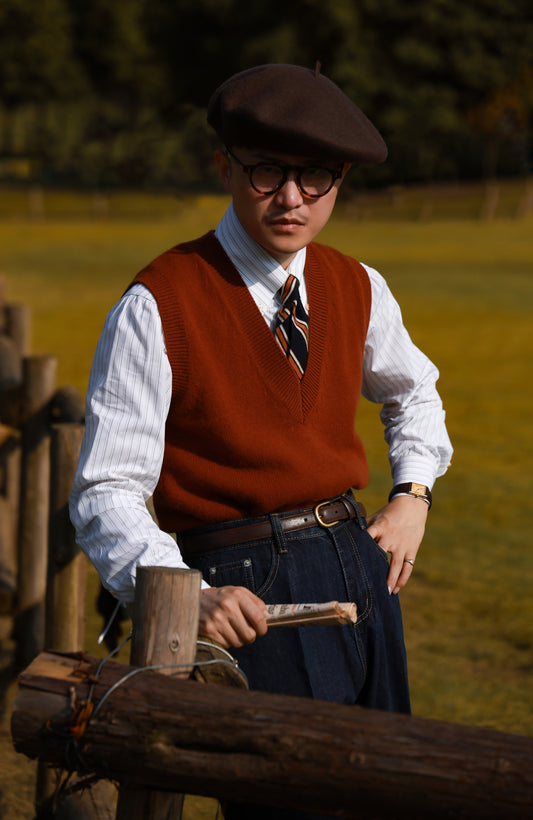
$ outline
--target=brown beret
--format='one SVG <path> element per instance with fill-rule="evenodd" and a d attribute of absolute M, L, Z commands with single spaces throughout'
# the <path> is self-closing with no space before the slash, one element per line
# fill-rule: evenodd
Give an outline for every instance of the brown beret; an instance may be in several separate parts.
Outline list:
<path fill-rule="evenodd" d="M 319 63 L 316 70 L 288 64 L 268 64 L 249 69 L 234 75 L 224 82 L 213 94 L 208 105 L 207 119 L 223 143 L 229 146 L 237 145 L 283 151 L 304 156 L 319 156 L 332 159 L 362 163 L 381 163 L 387 158 L 387 146 L 378 131 L 363 113 L 341 90 L 336 84 L 319 72 Z"/>

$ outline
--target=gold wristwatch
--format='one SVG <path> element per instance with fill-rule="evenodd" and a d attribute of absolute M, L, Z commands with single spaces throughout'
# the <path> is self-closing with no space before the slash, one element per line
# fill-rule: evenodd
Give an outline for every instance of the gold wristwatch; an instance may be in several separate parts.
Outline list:
<path fill-rule="evenodd" d="M 430 509 L 432 505 L 432 495 L 430 490 L 427 486 L 414 482 L 398 484 L 394 486 L 389 496 L 389 503 L 395 495 L 405 494 L 425 500 L 428 504 Z"/>

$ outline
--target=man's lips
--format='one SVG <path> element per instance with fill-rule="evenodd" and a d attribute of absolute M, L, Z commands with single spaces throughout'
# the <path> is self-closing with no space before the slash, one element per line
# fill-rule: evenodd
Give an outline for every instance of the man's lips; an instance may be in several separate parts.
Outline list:
<path fill-rule="evenodd" d="M 276 227 L 303 227 L 306 223 L 303 221 L 295 218 L 285 217 L 280 217 L 275 219 L 270 220 L 270 224 Z"/>

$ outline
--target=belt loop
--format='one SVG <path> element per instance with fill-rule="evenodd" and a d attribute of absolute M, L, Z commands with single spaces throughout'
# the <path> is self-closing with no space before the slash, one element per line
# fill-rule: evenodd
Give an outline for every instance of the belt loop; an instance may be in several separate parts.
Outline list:
<path fill-rule="evenodd" d="M 277 547 L 279 554 L 287 553 L 288 551 L 285 535 L 281 525 L 280 516 L 277 514 L 269 514 L 268 518 L 269 518 L 272 529 L 272 538 Z"/>
<path fill-rule="evenodd" d="M 352 489 L 342 497 L 352 506 L 355 512 L 358 524 L 361 530 L 366 530 L 367 526 L 366 524 L 366 520 L 361 513 L 360 509 L 359 504 L 355 498 Z"/>

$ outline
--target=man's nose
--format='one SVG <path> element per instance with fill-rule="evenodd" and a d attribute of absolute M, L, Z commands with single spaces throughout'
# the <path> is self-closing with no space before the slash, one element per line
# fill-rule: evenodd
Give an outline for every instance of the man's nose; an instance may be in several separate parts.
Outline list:
<path fill-rule="evenodd" d="M 279 205 L 281 205 L 287 209 L 295 208 L 302 204 L 303 200 L 302 194 L 298 186 L 297 179 L 295 171 L 290 171 L 286 180 L 282 187 L 276 192 L 276 200 Z"/>

